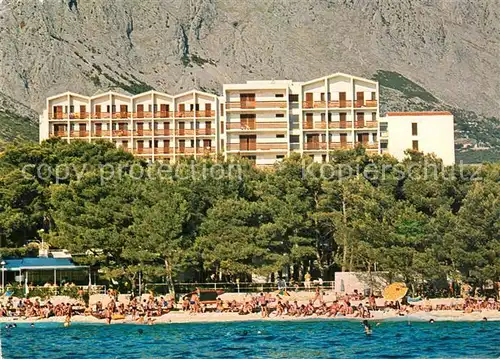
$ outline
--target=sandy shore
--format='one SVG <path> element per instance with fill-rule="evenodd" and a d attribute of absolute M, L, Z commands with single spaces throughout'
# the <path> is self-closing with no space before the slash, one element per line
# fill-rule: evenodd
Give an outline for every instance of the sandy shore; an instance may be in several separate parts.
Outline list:
<path fill-rule="evenodd" d="M 341 317 L 329 318 L 320 316 L 298 317 L 272 317 L 264 319 L 258 314 L 240 315 L 236 313 L 214 313 L 192 314 L 181 312 L 171 312 L 160 317 L 154 318 L 154 324 L 183 323 L 202 323 L 225 322 L 266 321 L 295 321 L 299 320 L 352 321 L 359 321 L 363 318 L 345 317 Z M 436 321 L 482 321 L 484 317 L 489 321 L 500 321 L 500 311 L 485 310 L 467 314 L 460 311 L 451 311 L 446 311 L 419 312 L 405 316 L 400 316 L 392 312 L 381 312 L 383 311 L 372 312 L 375 316 L 370 320 L 379 321 L 428 321 L 433 318 Z M 5 323 L 38 323 L 49 322 L 64 323 L 65 317 L 55 317 L 44 319 L 1 317 L 0 322 Z M 73 323 L 82 323 L 105 324 L 104 320 L 98 319 L 91 316 L 75 316 L 71 319 Z M 137 324 L 130 317 L 123 320 L 114 320 L 111 324 Z"/>

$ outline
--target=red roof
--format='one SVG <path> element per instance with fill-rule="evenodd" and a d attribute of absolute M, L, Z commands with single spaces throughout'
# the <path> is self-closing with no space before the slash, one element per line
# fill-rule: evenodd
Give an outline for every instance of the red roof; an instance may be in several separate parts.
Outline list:
<path fill-rule="evenodd" d="M 388 111 L 387 116 L 437 116 L 448 115 L 452 115 L 452 113 L 448 111 L 426 111 L 428 112 L 422 111 L 424 112 L 389 112 Z"/>

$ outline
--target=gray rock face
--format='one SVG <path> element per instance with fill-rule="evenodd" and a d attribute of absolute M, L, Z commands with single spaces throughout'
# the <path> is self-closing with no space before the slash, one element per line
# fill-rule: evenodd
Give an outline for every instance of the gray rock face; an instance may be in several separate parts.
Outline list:
<path fill-rule="evenodd" d="M 379 69 L 395 71 L 418 83 L 447 103 L 495 116 L 500 103 L 500 82 L 497 75 L 500 71 L 500 2 L 496 0 L 167 0 L 0 0 L 0 92 L 37 111 L 43 109 L 45 97 L 69 90 L 89 94 L 114 86 L 134 93 L 152 87 L 161 91 L 177 92 L 196 87 L 211 91 L 219 91 L 222 83 L 268 78 L 306 80 L 339 71 L 370 77 Z"/>

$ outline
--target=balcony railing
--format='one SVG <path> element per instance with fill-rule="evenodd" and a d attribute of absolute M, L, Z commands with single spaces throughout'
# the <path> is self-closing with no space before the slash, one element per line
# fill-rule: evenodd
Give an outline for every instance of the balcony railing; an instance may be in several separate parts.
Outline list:
<path fill-rule="evenodd" d="M 378 122 L 376 121 L 355 121 L 355 127 L 356 129 L 361 128 L 377 128 L 378 124 Z"/>
<path fill-rule="evenodd" d="M 157 118 L 169 118 L 173 117 L 174 113 L 173 111 L 157 111 L 154 113 L 154 117 Z"/>
<path fill-rule="evenodd" d="M 352 105 L 352 101 L 350 100 L 341 100 L 343 101 L 337 100 L 332 100 L 328 101 L 328 107 L 331 108 L 344 108 L 351 107 Z"/>
<path fill-rule="evenodd" d="M 69 113 L 69 118 L 72 119 L 88 119 L 89 117 L 89 113 L 87 112 L 76 112 L 72 113 Z"/>
<path fill-rule="evenodd" d="M 351 129 L 352 127 L 352 121 L 331 121 L 330 123 L 329 121 L 328 127 L 331 129 Z"/>
<path fill-rule="evenodd" d="M 153 116 L 153 112 L 147 111 L 140 111 L 136 112 L 132 112 L 132 117 L 135 118 L 152 118 Z"/>
<path fill-rule="evenodd" d="M 152 130 L 136 130 L 133 132 L 134 136 L 151 136 L 152 134 Z"/>
<path fill-rule="evenodd" d="M 157 136 L 169 136 L 173 133 L 169 130 L 171 129 L 155 129 L 154 131 L 154 135 Z"/>
<path fill-rule="evenodd" d="M 233 151 L 261 151 L 284 150 L 288 150 L 288 145 L 286 142 L 282 143 L 264 143 L 260 142 L 258 143 L 249 143 L 251 144 L 243 143 L 234 143 L 228 144 L 228 150 Z"/>
<path fill-rule="evenodd" d="M 194 130 L 192 129 L 176 129 L 175 132 L 176 135 L 179 136 L 193 136 L 194 134 Z"/>
<path fill-rule="evenodd" d="M 78 130 L 76 131 L 72 130 L 74 131 L 70 131 L 70 137 L 88 137 L 89 133 L 89 131 L 83 131 Z"/>
<path fill-rule="evenodd" d="M 377 101 L 375 100 L 356 100 L 355 102 L 355 106 L 356 108 L 373 107 L 377 107 Z"/>
<path fill-rule="evenodd" d="M 112 114 L 112 118 L 115 119 L 126 119 L 130 118 L 132 113 L 130 112 L 113 112 Z"/>
<path fill-rule="evenodd" d="M 215 135 L 215 129 L 213 128 L 207 128 L 205 129 L 197 129 L 196 132 L 197 135 Z"/>
<path fill-rule="evenodd" d="M 51 137 L 66 137 L 68 133 L 66 132 L 68 131 L 55 131 L 50 134 Z"/>
<path fill-rule="evenodd" d="M 225 108 L 228 109 L 275 109 L 273 108 L 282 109 L 286 109 L 287 105 L 287 101 L 249 101 L 245 102 L 227 102 Z"/>
<path fill-rule="evenodd" d="M 200 111 L 196 111 L 196 117 L 207 117 L 205 118 L 215 117 L 215 111 L 213 110 L 204 110 Z"/>
<path fill-rule="evenodd" d="M 130 135 L 132 131 L 124 130 L 113 130 L 112 133 L 113 136 L 121 137 L 124 136 L 130 136 Z"/>
<path fill-rule="evenodd" d="M 212 154 L 216 153 L 214 147 L 197 147 L 196 150 L 197 154 Z"/>
<path fill-rule="evenodd" d="M 154 151 L 155 154 L 171 154 L 172 152 L 171 148 L 169 147 L 161 147 L 159 148 L 155 148 Z"/>
<path fill-rule="evenodd" d="M 153 150 L 152 148 L 136 148 L 135 151 L 135 153 L 140 154 L 152 154 Z"/>
<path fill-rule="evenodd" d="M 178 111 L 176 112 L 175 113 L 175 117 L 178 118 L 193 118 L 194 116 L 194 111 Z"/>
<path fill-rule="evenodd" d="M 238 122 L 234 123 L 227 123 L 226 125 L 226 129 L 229 130 L 254 130 L 277 129 L 283 129 L 283 130 L 287 129 L 287 122 L 281 121 L 283 122 L 259 122 L 248 124 Z"/>
<path fill-rule="evenodd" d="M 326 150 L 327 148 L 327 143 L 325 142 L 308 142 L 304 144 L 304 150 Z"/>
<path fill-rule="evenodd" d="M 378 149 L 378 143 L 360 142 L 356 142 L 355 145 L 360 145 L 366 149 Z"/>
<path fill-rule="evenodd" d="M 92 133 L 92 136 L 95 137 L 105 137 L 110 136 L 110 131 L 108 130 L 102 130 L 100 131 L 96 131 Z"/>
<path fill-rule="evenodd" d="M 324 121 L 320 122 L 303 122 L 303 129 L 326 129 L 326 122 Z"/>
<path fill-rule="evenodd" d="M 304 101 L 303 100 L 302 107 L 306 109 L 321 108 L 326 108 L 327 102 L 325 101 Z M 328 101 L 328 107 L 331 108 L 344 108 L 351 107 L 352 105 L 352 101 L 350 100 L 341 100 L 343 101 L 337 100 L 333 100 L 335 101 Z"/>
<path fill-rule="evenodd" d="M 338 149 L 345 149 L 354 147 L 352 142 L 347 142 L 343 143 L 339 142 L 330 142 L 329 145 L 329 149 L 333 150 Z"/>
<path fill-rule="evenodd" d="M 193 147 L 176 147 L 176 153 L 179 154 L 194 154 L 195 150 Z"/>
<path fill-rule="evenodd" d="M 92 119 L 107 119 L 111 117 L 111 114 L 108 112 L 93 112 L 91 116 Z"/>
<path fill-rule="evenodd" d="M 59 112 L 55 113 L 49 112 L 49 119 L 66 119 L 68 118 L 68 114 L 63 114 L 65 113 Z"/>

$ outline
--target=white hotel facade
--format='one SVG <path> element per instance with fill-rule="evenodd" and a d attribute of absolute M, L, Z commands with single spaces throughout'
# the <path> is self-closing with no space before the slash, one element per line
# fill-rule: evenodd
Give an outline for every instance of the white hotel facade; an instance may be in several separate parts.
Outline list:
<path fill-rule="evenodd" d="M 69 141 L 78 140 L 91 141 L 106 139 L 141 158 L 174 162 L 183 157 L 238 156 L 250 158 L 259 166 L 271 165 L 294 152 L 313 157 L 316 162 L 327 161 L 332 150 L 353 148 L 361 144 L 371 153 L 388 153 L 401 160 L 408 148 L 436 154 L 447 165 L 454 164 L 454 143 L 453 116 L 447 112 L 390 113 L 381 118 L 379 106 L 379 87 L 376 81 L 339 73 L 305 82 L 294 82 L 287 80 L 265 81 L 249 81 L 244 84 L 224 84 L 222 97 L 195 90 L 176 95 L 152 91 L 132 96 L 109 92 L 90 97 L 69 92 L 47 98 L 46 108 L 40 118 L 40 141 L 56 136 Z"/>

